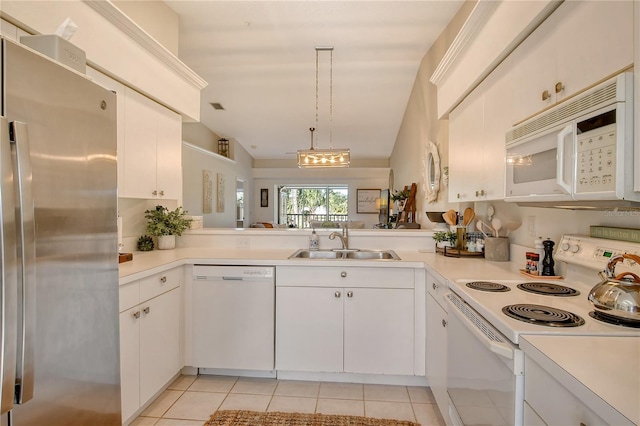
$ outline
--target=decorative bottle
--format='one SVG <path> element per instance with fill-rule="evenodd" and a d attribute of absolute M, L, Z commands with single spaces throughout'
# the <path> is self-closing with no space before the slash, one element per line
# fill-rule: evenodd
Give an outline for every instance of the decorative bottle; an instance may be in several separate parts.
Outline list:
<path fill-rule="evenodd" d="M 319 248 L 319 238 L 315 231 L 315 228 L 313 228 L 312 232 L 309 238 L 309 250 L 312 251 L 317 251 Z"/>
<path fill-rule="evenodd" d="M 544 251 L 544 255 L 542 271 L 541 276 L 555 276 L 554 267 L 555 263 L 553 259 L 553 247 L 555 243 L 549 239 L 543 241 Z"/>

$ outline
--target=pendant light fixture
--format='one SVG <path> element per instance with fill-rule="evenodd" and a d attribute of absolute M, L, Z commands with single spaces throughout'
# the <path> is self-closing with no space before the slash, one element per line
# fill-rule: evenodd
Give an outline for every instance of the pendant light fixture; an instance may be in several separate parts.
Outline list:
<path fill-rule="evenodd" d="M 350 150 L 347 148 L 336 149 L 331 146 L 332 140 L 333 89 L 333 47 L 316 47 L 316 58 L 315 91 L 316 99 L 315 110 L 316 128 L 310 128 L 311 136 L 311 145 L 309 150 L 297 150 L 298 162 L 298 168 L 304 168 L 337 167 L 350 167 Z M 329 96 L 329 149 L 320 149 L 314 147 L 314 132 L 318 126 L 319 104 L 319 52 L 330 52 L 330 73 Z"/>

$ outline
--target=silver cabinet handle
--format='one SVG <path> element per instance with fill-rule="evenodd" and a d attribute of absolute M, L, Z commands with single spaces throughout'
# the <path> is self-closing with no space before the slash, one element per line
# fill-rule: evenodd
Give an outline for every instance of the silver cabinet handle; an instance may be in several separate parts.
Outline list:
<path fill-rule="evenodd" d="M 141 311 L 137 311 L 132 314 L 132 315 L 135 319 L 139 319 L 141 315 L 140 312 Z"/>
<path fill-rule="evenodd" d="M 341 296 L 341 292 L 337 291 L 334 293 L 334 297 L 336 298 L 340 298 Z"/>
<path fill-rule="evenodd" d="M 150 307 L 146 307 L 143 309 L 143 313 L 145 314 L 149 314 L 150 312 Z"/>
<path fill-rule="evenodd" d="M 157 196 L 158 195 L 158 191 L 156 190 L 155 189 L 152 193 L 153 196 Z"/>
<path fill-rule="evenodd" d="M 340 276 L 344 278 L 345 277 L 347 277 L 347 273 L 346 271 L 342 271 L 340 275 Z"/>
<path fill-rule="evenodd" d="M 164 191 L 162 190 L 159 192 L 160 196 L 164 196 Z"/>
<path fill-rule="evenodd" d="M 544 101 L 548 100 L 551 96 L 548 90 L 545 90 L 542 94 L 541 99 L 542 97 L 542 101 Z"/>
<path fill-rule="evenodd" d="M 438 286 L 435 282 L 433 283 L 432 284 L 432 288 L 435 290 L 437 290 Z"/>
<path fill-rule="evenodd" d="M 166 276 L 162 276 L 160 279 L 161 283 L 166 283 L 167 279 L 167 277 Z"/>
<path fill-rule="evenodd" d="M 347 293 L 347 297 L 351 298 L 353 297 L 353 293 L 352 291 L 348 291 Z"/>
<path fill-rule="evenodd" d="M 557 82 L 555 86 L 555 93 L 560 93 L 566 87 L 561 83 L 563 82 Z"/>
<path fill-rule="evenodd" d="M 447 321 L 444 319 L 442 319 L 442 326 L 445 327 L 447 326 Z"/>

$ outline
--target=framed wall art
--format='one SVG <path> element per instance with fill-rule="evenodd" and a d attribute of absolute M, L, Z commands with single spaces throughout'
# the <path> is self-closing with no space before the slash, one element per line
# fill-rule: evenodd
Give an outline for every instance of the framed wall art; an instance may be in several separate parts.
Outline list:
<path fill-rule="evenodd" d="M 268 207 L 268 189 L 266 188 L 262 188 L 261 191 L 260 196 L 261 194 L 260 202 L 260 206 L 263 207 Z"/>
<path fill-rule="evenodd" d="M 357 189 L 357 213 L 372 213 L 379 214 L 379 207 L 380 189 Z"/>
<path fill-rule="evenodd" d="M 225 208 L 225 178 L 223 174 L 219 173 L 217 175 L 217 201 L 216 206 L 217 204 L 216 212 L 224 212 Z"/>
<path fill-rule="evenodd" d="M 213 181 L 212 177 L 213 173 L 209 170 L 203 170 L 203 206 L 202 210 L 204 214 L 212 213 L 213 199 Z"/>

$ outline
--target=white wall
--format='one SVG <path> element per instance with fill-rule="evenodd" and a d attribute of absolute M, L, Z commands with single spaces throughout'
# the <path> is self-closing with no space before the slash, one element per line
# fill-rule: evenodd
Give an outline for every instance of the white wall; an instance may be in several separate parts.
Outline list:
<path fill-rule="evenodd" d="M 183 163 L 183 207 L 190 215 L 203 216 L 203 226 L 207 228 L 236 228 L 236 179 L 243 179 L 245 194 L 250 194 L 252 185 L 251 180 L 251 169 L 250 156 L 248 163 L 246 158 L 240 158 L 234 161 L 223 157 L 187 143 L 183 143 L 182 159 Z M 204 169 L 210 171 L 213 179 L 213 196 L 212 213 L 203 214 L 203 173 Z M 224 212 L 216 212 L 217 201 L 216 180 L 217 174 L 221 174 L 225 180 L 224 203 Z M 245 209 L 245 217 L 250 214 L 250 209 Z"/>
<path fill-rule="evenodd" d="M 156 0 L 135 1 L 125 0 L 113 0 L 114 4 L 175 56 L 178 56 L 179 34 L 179 15 L 163 2 Z"/>
<path fill-rule="evenodd" d="M 427 203 L 425 199 L 425 151 L 427 142 L 431 141 L 437 146 L 441 161 L 441 169 L 448 165 L 448 120 L 439 120 L 437 112 L 437 87 L 428 81 L 431 75 L 444 55 L 450 44 L 476 2 L 467 2 L 461 8 L 424 57 L 419 68 L 416 78 L 390 160 L 390 165 L 394 173 L 395 189 L 400 189 L 408 182 L 418 182 L 417 211 L 417 220 L 426 228 L 434 227 L 423 212 L 430 211 L 445 211 L 451 208 L 457 209 L 458 205 L 451 205 L 447 202 L 448 196 L 447 189 L 442 176 L 439 195 L 435 202 Z"/>

